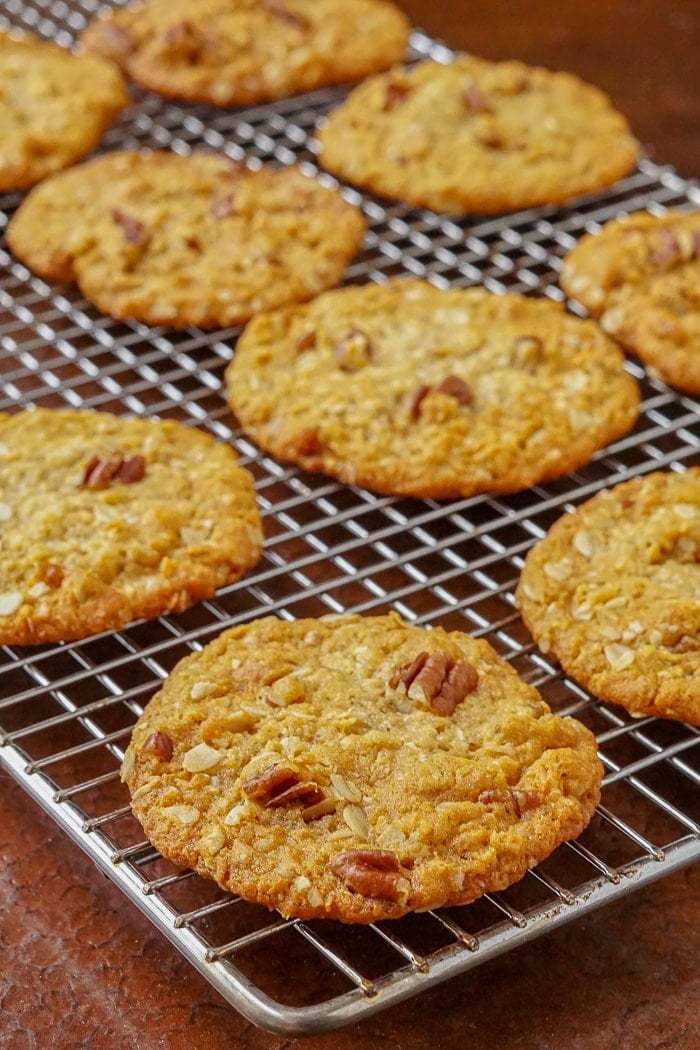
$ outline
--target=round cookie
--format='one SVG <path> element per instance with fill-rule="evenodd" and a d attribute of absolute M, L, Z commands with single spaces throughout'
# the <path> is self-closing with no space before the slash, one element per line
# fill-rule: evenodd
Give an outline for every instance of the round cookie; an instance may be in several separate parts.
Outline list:
<path fill-rule="evenodd" d="M 528 554 L 515 597 L 525 622 L 543 652 L 556 656 L 566 672 L 599 699 L 621 705 L 635 715 L 653 715 L 700 724 L 700 467 L 681 474 L 660 472 L 626 482 L 599 494 L 556 522 L 547 535 Z"/>
<path fill-rule="evenodd" d="M 252 480 L 230 446 L 215 442 L 209 435 L 170 421 L 159 422 L 88 411 L 34 409 L 0 417 L 0 645 L 25 645 L 69 640 L 120 627 L 135 619 L 183 609 L 239 578 L 261 555 L 263 537 Z"/>
<path fill-rule="evenodd" d="M 361 212 L 343 199 L 340 193 L 302 175 L 296 168 L 249 170 L 219 154 L 197 153 L 185 156 L 159 151 L 149 153 L 123 151 L 105 155 L 50 178 L 30 192 L 8 226 L 8 242 L 13 253 L 35 272 L 50 280 L 76 281 L 84 295 L 107 315 L 182 328 L 191 325 L 212 328 L 240 324 L 258 311 L 292 301 L 302 301 L 339 282 L 347 263 L 360 247 L 366 227 Z"/>
<path fill-rule="evenodd" d="M 584 236 L 563 260 L 560 286 L 571 296 L 579 301 L 622 346 L 636 354 L 654 375 L 679 388 L 700 395 L 700 211 L 684 212 L 672 210 L 660 216 L 639 212 L 608 221 L 599 233 Z"/>
<path fill-rule="evenodd" d="M 61 47 L 29 35 L 14 37 L 0 30 L 0 191 L 22 189 L 33 185 L 49 174 L 66 167 L 85 156 L 96 146 L 102 135 L 129 101 L 119 69 L 112 63 L 93 55 L 76 55 Z"/>
<path fill-rule="evenodd" d="M 395 5 L 379 0 L 147 0 L 97 17 L 81 35 L 85 47 L 115 60 L 139 85 L 165 96 L 209 103 L 218 106 L 237 106 L 274 100 L 334 84 L 352 83 L 402 60 L 408 43 L 409 25 L 407 18 Z"/>
<path fill-rule="evenodd" d="M 375 192 L 439 212 L 491 214 L 547 204 L 559 204 L 575 196 L 609 186 L 635 167 L 639 149 L 625 121 L 602 92 L 568 73 L 554 72 L 513 61 L 494 63 L 471 56 L 463 56 L 446 65 L 427 60 L 408 70 L 397 68 L 364 81 L 331 115 L 318 134 L 321 165 L 340 178 Z"/>
<path fill-rule="evenodd" d="M 375 617 L 354 615 L 288 622 L 269 617 L 230 630 L 178 664 L 137 723 L 122 766 L 134 812 L 152 843 L 166 856 L 247 899 L 292 916 L 360 923 L 397 917 L 414 910 L 465 903 L 489 891 L 505 888 L 586 826 L 599 797 L 601 771 L 593 735 L 577 721 L 552 714 L 535 689 L 525 684 L 487 643 L 456 632 L 410 626 L 393 614 Z"/>
<path fill-rule="evenodd" d="M 481 288 L 441 290 L 422 280 L 395 280 L 390 283 L 348 287 L 325 293 L 306 306 L 285 308 L 258 316 L 245 328 L 225 376 L 228 400 L 242 425 L 262 447 L 280 458 L 381 493 L 441 498 L 519 490 L 566 473 L 587 462 L 596 451 L 631 428 L 638 414 L 639 394 L 636 382 L 623 369 L 623 355 L 593 322 L 577 319 L 551 300 L 492 294 Z"/>

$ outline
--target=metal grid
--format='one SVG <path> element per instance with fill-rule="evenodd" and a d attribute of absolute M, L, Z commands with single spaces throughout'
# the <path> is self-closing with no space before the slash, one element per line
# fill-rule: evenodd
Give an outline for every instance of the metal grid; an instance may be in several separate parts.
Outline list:
<path fill-rule="evenodd" d="M 71 287 L 48 287 L 0 248 L 0 411 L 30 405 L 86 407 L 171 418 L 204 428 L 233 444 L 255 477 L 267 538 L 263 561 L 245 579 L 185 613 L 62 646 L 0 650 L 0 768 L 5 768 L 239 1011 L 272 1031 L 295 1033 L 328 1030 L 365 1016 L 493 957 L 700 857 L 700 733 L 697 728 L 628 715 L 595 701 L 536 650 L 513 607 L 513 590 L 527 550 L 561 514 L 609 484 L 658 468 L 682 469 L 700 461 L 700 403 L 647 378 L 634 361 L 627 367 L 642 382 L 643 410 L 635 430 L 573 475 L 510 497 L 476 498 L 448 503 L 384 498 L 290 469 L 259 453 L 236 428 L 221 392 L 222 371 L 232 356 L 238 329 L 208 334 L 120 323 L 101 315 Z M 602 802 L 590 826 L 577 842 L 564 845 L 518 885 L 469 905 L 355 930 L 333 923 L 287 922 L 167 863 L 143 840 L 117 773 L 134 720 L 174 663 L 234 623 L 272 612 L 288 619 L 344 611 L 384 612 L 392 608 L 414 624 L 437 624 L 486 637 L 559 713 L 573 714 L 596 732 L 606 772 Z M 700 191 L 670 170 L 645 162 L 612 192 L 583 199 L 570 209 L 539 209 L 480 222 L 439 216 L 346 191 L 348 199 L 362 205 L 371 226 L 363 249 L 346 279 L 382 281 L 395 274 L 425 276 L 439 286 L 483 285 L 562 299 L 556 280 L 561 258 L 580 234 L 622 211 L 700 206 Z M 327 91 L 269 106 L 233 112 L 173 105 L 142 94 L 104 141 L 104 148 L 158 146 L 185 152 L 204 144 L 250 162 L 299 163 L 315 174 L 312 129 L 343 92 Z M 25 27 L 67 45 L 99 5 L 97 0 L 6 0 L 0 24 Z M 295 983 L 281 998 L 268 977 L 271 957 L 294 967 Z M 415 57 L 449 58 L 447 49 L 416 32 L 411 40 Z M 0 196 L 0 225 L 3 229 L 20 196 Z"/>

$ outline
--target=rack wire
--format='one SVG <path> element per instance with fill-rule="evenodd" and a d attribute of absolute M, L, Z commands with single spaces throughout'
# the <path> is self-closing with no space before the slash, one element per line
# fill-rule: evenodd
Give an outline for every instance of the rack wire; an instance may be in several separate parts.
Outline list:
<path fill-rule="evenodd" d="M 186 612 L 69 644 L 0 650 L 0 768 L 6 769 L 239 1012 L 269 1030 L 288 1034 L 329 1030 L 373 1013 L 479 964 L 700 858 L 700 731 L 692 726 L 631 716 L 594 700 L 535 648 L 514 608 L 513 591 L 527 551 L 558 517 L 602 488 L 654 469 L 681 470 L 700 461 L 700 403 L 650 379 L 633 359 L 627 366 L 643 387 L 642 413 L 634 430 L 568 477 L 512 496 L 440 502 L 385 498 L 289 468 L 260 453 L 237 428 L 222 395 L 222 372 L 233 355 L 238 328 L 205 334 L 194 327 L 180 333 L 102 317 L 72 286 L 50 286 L 14 260 L 0 243 L 0 412 L 33 405 L 95 408 L 144 416 L 171 417 L 232 443 L 254 476 L 267 536 L 263 560 L 246 578 Z M 175 663 L 232 624 L 271 612 L 288 619 L 342 611 L 385 612 L 391 608 L 416 624 L 438 624 L 485 637 L 561 714 L 577 716 L 596 733 L 605 774 L 602 801 L 590 826 L 576 842 L 565 844 L 514 887 L 461 908 L 445 909 L 356 929 L 333 923 L 286 921 L 166 862 L 148 843 L 133 818 L 117 772 L 134 722 Z M 362 206 L 370 225 L 363 250 L 347 271 L 346 281 L 381 281 L 398 274 L 426 277 L 440 287 L 473 285 L 564 299 L 556 283 L 561 259 L 579 237 L 620 212 L 700 206 L 699 188 L 643 158 L 637 170 L 610 191 L 559 209 L 542 208 L 485 220 L 434 215 L 343 188 L 347 199 Z M 343 97 L 333 89 L 242 111 L 174 105 L 142 92 L 104 140 L 102 149 L 158 147 L 185 153 L 196 147 L 211 147 L 252 165 L 296 163 L 318 175 L 312 134 L 319 119 Z M 0 26 L 26 28 L 67 46 L 100 5 L 96 0 L 5 0 Z M 411 55 L 449 60 L 448 49 L 415 31 Z M 284 991 L 269 977 L 272 957 L 281 957 L 297 977 Z M 0 195 L 0 233 L 20 200 L 20 194 Z"/>

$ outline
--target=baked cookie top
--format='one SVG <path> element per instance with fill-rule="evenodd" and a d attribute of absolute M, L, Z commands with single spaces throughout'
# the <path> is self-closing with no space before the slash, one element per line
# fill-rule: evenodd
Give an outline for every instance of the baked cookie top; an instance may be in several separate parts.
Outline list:
<path fill-rule="evenodd" d="M 251 477 L 239 464 L 232 447 L 215 442 L 209 435 L 170 421 L 159 422 L 88 411 L 34 409 L 0 417 L 0 644 L 25 645 L 81 638 L 109 629 L 117 629 L 135 619 L 183 609 L 239 578 L 262 554 L 262 530 Z"/>
<path fill-rule="evenodd" d="M 16 37 L 0 30 L 0 192 L 29 187 L 51 173 L 68 166 L 91 151 L 122 109 L 129 104 L 121 73 L 113 63 L 92 55 L 76 55 L 61 47 L 28 35 Z"/>
<path fill-rule="evenodd" d="M 360 247 L 366 227 L 360 211 L 345 201 L 340 193 L 302 175 L 296 168 L 249 170 L 219 154 L 201 152 L 185 156 L 159 151 L 148 153 L 123 151 L 99 157 L 48 179 L 30 193 L 10 222 L 7 241 L 15 255 L 41 276 L 51 280 L 76 281 L 84 295 L 106 314 L 147 323 L 213 328 L 239 324 L 258 311 L 292 301 L 305 300 L 339 281 L 347 263 Z"/>
<path fill-rule="evenodd" d="M 700 724 L 700 468 L 680 474 L 659 472 L 618 485 L 601 493 L 558 521 L 528 555 L 515 596 L 524 620 L 543 652 L 554 654 L 566 672 L 600 699 L 621 705 L 634 714 L 659 716 Z"/>
<path fill-rule="evenodd" d="M 480 288 L 441 290 L 422 280 L 395 280 L 390 283 L 348 287 L 325 293 L 306 306 L 285 308 L 258 316 L 243 332 L 225 376 L 228 401 L 243 426 L 261 446 L 278 457 L 382 493 L 447 498 L 491 491 L 516 491 L 566 473 L 588 461 L 594 452 L 629 429 L 638 415 L 639 393 L 635 380 L 624 371 L 621 351 L 595 324 L 569 315 L 559 303 L 514 294 L 496 295 Z"/>
<path fill-rule="evenodd" d="M 269 101 L 331 85 L 354 82 L 403 60 L 410 30 L 407 18 L 395 5 L 379 0 L 147 0 L 95 18 L 82 35 L 84 47 L 113 59 L 139 84 L 164 96 L 200 101 L 219 106 L 236 106 Z"/>
<path fill-rule="evenodd" d="M 683 390 L 696 394 L 700 393 L 700 211 L 684 212 L 672 210 L 660 216 L 641 212 L 611 220 L 596 234 L 585 235 L 564 259 L 561 276 L 561 288 L 581 303 L 622 346 L 638 355 L 652 374 Z"/>
<path fill-rule="evenodd" d="M 405 202 L 440 212 L 496 213 L 546 204 L 559 204 L 575 196 L 609 186 L 635 167 L 639 148 L 624 119 L 601 91 L 566 72 L 553 72 L 516 61 L 494 62 L 464 55 L 446 66 L 427 59 L 411 69 L 396 68 L 371 78 L 353 90 L 345 102 L 333 111 L 318 133 L 321 165 L 344 180 Z"/>
<path fill-rule="evenodd" d="M 180 661 L 138 721 L 121 770 L 131 792 L 132 808 L 150 840 L 164 855 L 252 901 L 277 909 L 284 915 L 362 923 L 401 916 L 408 911 L 462 903 L 511 884 L 565 840 L 576 837 L 589 821 L 599 796 L 601 773 L 593 735 L 577 721 L 553 715 L 539 696 L 487 644 L 460 633 L 409 626 L 394 615 L 364 618 L 358 615 L 286 622 L 270 617 L 228 630 L 203 650 Z"/>

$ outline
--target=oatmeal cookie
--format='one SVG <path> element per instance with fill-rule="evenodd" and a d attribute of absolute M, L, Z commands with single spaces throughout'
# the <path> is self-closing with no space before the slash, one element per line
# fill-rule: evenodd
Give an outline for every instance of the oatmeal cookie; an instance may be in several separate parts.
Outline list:
<path fill-rule="evenodd" d="M 395 280 L 383 285 L 352 286 L 325 293 L 306 306 L 285 308 L 258 316 L 243 332 L 225 376 L 228 400 L 242 425 L 261 446 L 279 458 L 381 493 L 441 498 L 468 496 L 483 492 L 514 492 L 566 473 L 587 462 L 596 451 L 628 430 L 638 416 L 639 394 L 635 380 L 624 371 L 621 351 L 594 323 L 569 315 L 559 303 L 514 294 L 496 295 L 480 288 L 441 290 L 422 280 Z"/>
<path fill-rule="evenodd" d="M 32 409 L 0 417 L 0 645 L 24 645 L 70 640 L 121 627 L 133 620 L 181 610 L 239 578 L 262 554 L 262 529 L 251 478 L 230 447 L 216 442 L 208 435 L 168 420 L 159 422 L 88 411 Z"/>
<path fill-rule="evenodd" d="M 558 521 L 528 555 L 515 596 L 526 624 L 543 652 L 554 655 L 567 673 L 599 699 L 621 705 L 633 714 L 658 716 L 700 724 L 700 467 L 682 473 L 658 472 L 620 484 L 598 495 Z"/>
<path fill-rule="evenodd" d="M 463 56 L 446 65 L 427 60 L 408 70 L 399 67 L 366 80 L 332 113 L 318 135 L 321 165 L 343 180 L 410 204 L 443 212 L 492 214 L 547 204 L 559 204 L 575 196 L 608 187 L 635 167 L 639 148 L 624 119 L 601 91 L 566 72 L 553 72 L 514 61 L 493 63 L 473 56 Z"/>
<path fill-rule="evenodd" d="M 563 841 L 576 837 L 589 821 L 599 797 L 601 771 L 593 735 L 575 719 L 555 716 L 543 701 L 489 645 L 461 633 L 410 626 L 393 614 L 377 617 L 347 616 L 289 622 L 270 617 L 228 630 L 201 651 L 181 660 L 136 724 L 121 773 L 131 792 L 133 810 L 152 843 L 166 856 L 247 899 L 279 910 L 283 915 L 361 923 L 396 918 L 412 910 L 461 904 L 515 882 Z"/>
<path fill-rule="evenodd" d="M 30 193 L 8 225 L 8 242 L 13 253 L 35 272 L 52 281 L 76 281 L 84 295 L 102 311 L 115 317 L 181 328 L 190 325 L 212 328 L 240 324 L 258 311 L 289 302 L 306 300 L 339 281 L 347 263 L 361 245 L 366 226 L 362 214 L 338 193 L 301 174 L 297 168 L 249 170 L 219 154 L 200 152 L 185 156 L 159 151 L 148 153 L 122 151 L 100 157 L 47 179 Z"/>
<path fill-rule="evenodd" d="M 64 168 L 87 155 L 97 144 L 103 133 L 129 101 L 119 69 L 112 63 L 97 56 L 77 55 L 61 47 L 29 35 L 16 37 L 0 30 L 0 191 L 23 189 L 33 185 L 49 174 Z"/>
<path fill-rule="evenodd" d="M 614 219 L 605 224 L 599 233 L 585 235 L 563 261 L 560 286 L 571 296 L 581 302 L 611 336 L 645 363 L 650 373 L 687 392 L 700 395 L 700 211 L 686 212 L 672 210 L 660 216 L 640 212 Z"/>
<path fill-rule="evenodd" d="M 100 15 L 87 28 L 81 38 L 86 48 L 117 61 L 128 75 L 145 88 L 168 97 L 204 102 L 218 106 L 237 106 L 269 101 L 331 85 L 352 83 L 403 60 L 408 40 L 409 22 L 397 7 L 382 0 L 148 0 Z"/>

